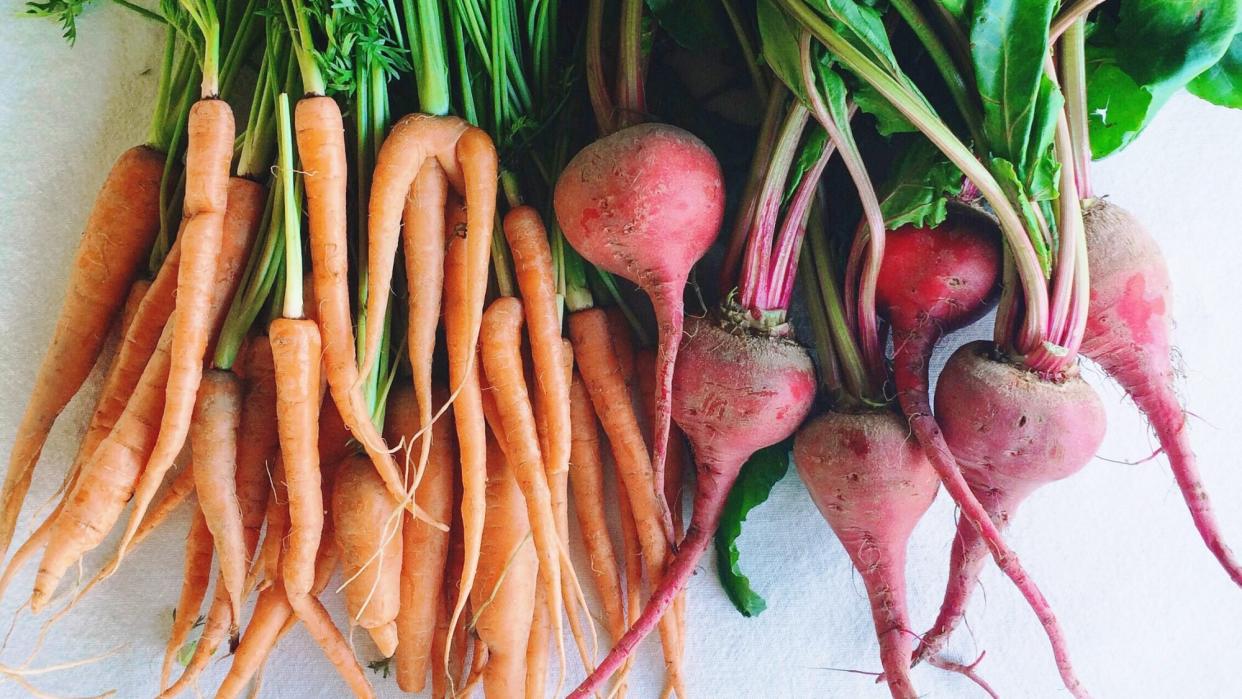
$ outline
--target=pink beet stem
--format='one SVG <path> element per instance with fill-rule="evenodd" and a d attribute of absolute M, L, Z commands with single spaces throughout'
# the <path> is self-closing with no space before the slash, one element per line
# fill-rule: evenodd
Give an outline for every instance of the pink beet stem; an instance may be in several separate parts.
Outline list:
<path fill-rule="evenodd" d="M 810 208 L 816 192 L 818 183 L 824 169 L 835 151 L 835 145 L 829 142 L 813 167 L 804 174 L 792 199 L 776 240 L 776 256 L 772 264 L 771 281 L 766 293 L 766 304 L 762 310 L 787 309 L 790 303 L 803 240 L 805 235 Z"/>
<path fill-rule="evenodd" d="M 690 524 L 675 556 L 667 568 L 664 576 L 648 601 L 642 613 L 593 672 L 569 695 L 569 699 L 586 699 L 600 691 L 607 680 L 622 667 L 638 646 L 658 625 L 665 612 L 685 587 L 712 539 L 720 519 L 726 496 L 734 483 L 713 482 L 712 474 L 731 474 L 734 480 L 746 456 L 730 464 L 714 463 L 701 459 L 698 471 L 700 480 L 696 493 Z"/>
<path fill-rule="evenodd" d="M 949 494 L 960 509 L 963 517 L 980 532 L 1000 569 L 1009 577 L 1035 613 L 1047 635 L 1064 685 L 1074 696 L 1080 698 L 1089 696 L 1074 672 L 1064 634 L 1047 600 L 1003 539 L 1000 532 L 971 490 L 956 462 L 933 415 L 929 397 L 929 362 L 940 331 L 934 324 L 929 323 L 914 330 L 894 328 L 895 343 L 894 374 L 899 402 L 910 423 L 912 429 Z"/>

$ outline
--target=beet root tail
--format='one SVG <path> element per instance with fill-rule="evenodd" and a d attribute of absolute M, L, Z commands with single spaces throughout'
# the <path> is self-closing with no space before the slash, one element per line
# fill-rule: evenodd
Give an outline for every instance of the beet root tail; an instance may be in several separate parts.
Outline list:
<path fill-rule="evenodd" d="M 944 648 L 949 638 L 964 617 L 967 606 L 988 556 L 987 546 L 975 528 L 963 518 L 959 518 L 957 532 L 951 549 L 949 575 L 941 607 L 932 628 L 924 634 L 914 654 L 912 665 L 916 665 L 925 660 L 937 656 Z"/>

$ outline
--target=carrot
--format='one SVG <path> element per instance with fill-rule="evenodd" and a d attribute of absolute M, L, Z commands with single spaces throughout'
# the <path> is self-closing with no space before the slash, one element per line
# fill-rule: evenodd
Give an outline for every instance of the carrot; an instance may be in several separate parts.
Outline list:
<path fill-rule="evenodd" d="M 637 351 L 634 344 L 631 326 L 619 306 L 608 306 L 604 310 L 607 326 L 622 378 L 627 385 L 633 386 L 637 377 Z"/>
<path fill-rule="evenodd" d="M 455 184 L 459 193 L 463 195 L 462 170 L 455 151 L 460 138 L 471 127 L 465 120 L 450 116 L 435 116 L 420 113 L 408 115 L 395 123 L 376 156 L 368 208 L 367 294 L 366 317 L 372 320 L 366 330 L 361 375 L 367 375 L 373 365 L 381 339 L 383 325 L 380 321 L 386 315 L 403 211 L 407 209 L 407 196 L 420 193 L 412 188 L 427 162 L 435 161 Z M 425 185 L 434 188 L 436 176 L 432 170 Z M 428 213 L 428 222 L 434 221 L 434 213 Z M 435 205 L 434 199 L 427 202 L 428 208 Z M 492 202 L 496 195 L 493 181 Z M 476 204 L 467 197 L 467 204 Z"/>
<path fill-rule="evenodd" d="M 187 220 L 181 238 L 181 251 L 176 294 L 177 321 L 173 327 L 170 368 L 166 388 L 166 400 L 157 440 L 136 489 L 129 524 L 118 547 L 117 562 L 121 560 L 130 541 L 165 474 L 185 444 L 203 371 L 203 360 L 214 329 L 216 268 L 226 240 L 238 230 L 225 219 L 252 228 L 258 228 L 265 198 L 264 188 L 255 182 L 229 177 L 235 131 L 230 105 L 220 99 L 202 99 L 191 108 L 187 127 L 186 188 L 183 210 Z M 253 196 L 253 206 L 227 206 L 231 197 Z"/>
<path fill-rule="evenodd" d="M 237 463 L 238 435 L 242 406 L 242 389 L 238 377 L 230 371 L 213 369 L 206 372 L 201 382 L 190 433 L 191 448 L 194 455 L 193 467 L 200 508 L 211 531 L 223 585 L 227 592 L 233 620 L 240 619 L 243 590 L 247 569 L 242 516 L 235 483 Z"/>
<path fill-rule="evenodd" d="M 223 641 L 231 635 L 235 637 L 240 619 L 234 612 L 230 592 L 221 571 L 217 576 L 212 602 L 207 612 L 200 636 L 190 660 L 179 679 L 160 694 L 161 699 L 169 699 L 178 695 L 201 675 Z M 243 556 L 249 558 L 257 548 L 266 499 L 266 472 L 253 459 L 247 464 L 238 466 L 233 487 L 240 493 L 250 491 L 250 496 L 240 498 L 239 515 L 243 528 Z M 265 347 L 270 369 L 270 351 L 263 337 L 253 343 L 247 355 L 261 364 Z M 262 491 L 259 487 L 246 481 L 257 481 L 261 477 Z M 166 687 L 166 676 L 161 683 L 161 687 Z M 247 362 L 247 371 L 254 368 Z M 250 390 L 248 397 L 257 391 Z"/>
<path fill-rule="evenodd" d="M 630 506 L 647 574 L 653 585 L 658 585 L 663 576 L 669 553 L 669 545 L 658 500 L 651 463 L 631 398 L 613 347 L 614 340 L 628 338 L 628 333 L 610 337 L 606 314 L 598 308 L 579 311 L 570 315 L 569 327 L 579 371 L 601 423 L 609 439 L 617 470 Z M 675 621 L 672 617 L 661 620 L 660 628 L 666 659 L 676 659 L 679 640 Z M 670 680 L 679 681 L 674 663 L 670 668 Z"/>
<path fill-rule="evenodd" d="M 160 688 L 167 687 L 173 662 L 181 648 L 186 642 L 197 622 L 199 610 L 207 591 L 211 575 L 213 547 L 210 531 L 203 513 L 200 509 L 196 514 L 187 536 L 183 583 L 179 600 L 174 611 L 174 620 L 162 663 Z"/>
<path fill-rule="evenodd" d="M 107 374 L 95 409 L 70 471 L 76 473 L 109 434 L 124 410 L 158 342 L 162 331 L 175 307 L 175 293 L 180 257 L 180 243 L 175 242 L 138 308 L 120 343 L 117 354 Z"/>
<path fill-rule="evenodd" d="M 517 697 L 525 695 L 528 636 L 531 632 L 539 564 L 535 549 L 527 540 L 532 532 L 517 473 L 501 452 L 495 440 L 488 438 L 487 514 L 477 581 L 471 593 L 475 614 L 474 628 L 481 642 L 487 646 L 488 658 L 483 673 L 485 695 L 492 697 Z"/>
<path fill-rule="evenodd" d="M 373 691 L 346 642 L 317 598 L 310 594 L 314 582 L 315 562 L 324 526 L 324 507 L 318 449 L 318 426 L 321 346 L 318 327 L 313 321 L 278 318 L 268 327 L 273 356 L 276 385 L 278 433 L 289 496 L 289 534 L 280 564 L 287 597 L 295 613 L 356 695 L 372 697 Z"/>
<path fill-rule="evenodd" d="M 152 279 L 140 278 L 132 284 L 122 307 L 119 326 L 119 337 L 124 338 L 141 304 L 152 284 Z M 112 363 L 117 359 L 114 355 Z"/>
<path fill-rule="evenodd" d="M 621 553 L 624 560 L 625 573 L 627 618 L 635 621 L 640 616 L 642 609 L 643 565 L 641 544 L 628 497 L 625 490 L 624 483 L 620 482 L 619 473 L 613 471 L 617 477 L 616 488 L 618 509 L 621 525 L 622 544 Z M 619 674 L 624 678 L 628 673 L 632 660 L 628 659 Z"/>
<path fill-rule="evenodd" d="M 399 470 L 378 430 L 372 422 L 361 389 L 350 309 L 347 226 L 347 166 L 342 115 L 335 99 L 324 96 L 307 96 L 297 102 L 295 114 L 295 130 L 306 196 L 309 227 L 309 248 L 312 260 L 313 283 L 316 305 L 314 313 L 322 333 L 324 371 L 333 399 L 346 426 L 367 452 L 393 495 L 404 500 L 405 492 Z"/>
<path fill-rule="evenodd" d="M 332 491 L 333 517 L 337 545 L 340 550 L 344 573 L 343 592 L 352 621 L 368 631 L 383 657 L 392 657 L 398 642 L 396 619 L 400 602 L 402 543 L 400 504 L 393 499 L 366 457 L 358 454 L 344 459 Z"/>
<path fill-rule="evenodd" d="M 544 589 L 549 618 L 560 658 L 564 658 L 561 620 L 562 598 L 562 579 L 560 561 L 561 546 L 552 509 L 551 497 L 536 434 L 535 422 L 523 373 L 521 351 L 522 302 L 512 297 L 502 297 L 493 302 L 484 315 L 481 349 L 483 365 L 493 391 L 507 444 L 507 458 L 525 497 L 535 549 L 539 559 L 540 586 Z"/>
<path fill-rule="evenodd" d="M 236 489 L 247 548 L 252 558 L 255 546 L 250 543 L 252 537 L 256 543 L 264 523 L 266 507 L 272 483 L 268 470 L 278 451 L 278 439 L 276 423 L 276 403 L 273 359 L 270 343 L 266 335 L 251 339 L 246 349 L 244 373 L 247 386 L 241 411 L 237 450 Z"/>
<path fill-rule="evenodd" d="M 216 699 L 231 699 L 239 695 L 245 687 L 258 673 L 281 637 L 290 629 L 295 619 L 292 608 L 289 604 L 282 582 L 278 578 L 273 584 L 260 593 L 245 632 L 233 655 L 233 661 L 216 694 Z M 332 540 L 325 540 L 317 556 L 315 567 L 315 582 L 312 592 L 317 595 L 326 587 L 337 564 L 337 550 Z"/>
<path fill-rule="evenodd" d="M 443 598 L 442 589 L 449 546 L 450 534 L 407 515 L 402 530 L 403 537 L 399 611 L 397 617 L 398 644 L 396 658 L 397 685 L 405 692 L 421 692 L 425 685 L 437 622 Z M 431 445 L 426 471 L 415 496 L 430 517 L 447 522 L 453 518 L 456 447 L 451 425 L 445 419 L 433 423 L 433 431 L 421 439 Z M 419 424 L 430 411 L 430 404 L 426 413 L 418 403 L 417 390 L 401 386 L 393 389 L 389 397 L 386 436 L 390 443 L 405 443 L 407 450 L 412 449 L 411 437 L 419 430 Z M 437 390 L 436 403 L 447 399 L 447 390 Z"/>
<path fill-rule="evenodd" d="M 616 555 L 607 526 L 605 502 L 603 461 L 600 448 L 598 428 L 590 399 L 580 377 L 575 372 L 570 388 L 571 425 L 572 429 L 570 482 L 573 492 L 576 515 L 596 588 L 603 605 L 605 625 L 614 643 L 626 630 L 626 613 Z"/>
<path fill-rule="evenodd" d="M 503 228 L 513 259 L 515 274 L 521 294 L 536 377 L 537 392 L 542 406 L 541 414 L 547 425 L 548 441 L 546 457 L 548 474 L 565 473 L 569 468 L 571 438 L 569 384 L 565 371 L 556 285 L 553 275 L 552 257 L 546 230 L 537 211 L 529 206 L 519 206 L 505 215 Z"/>
<path fill-rule="evenodd" d="M 405 204 L 402 232 L 407 279 L 419 281 L 409 289 L 407 335 L 407 343 L 420 422 L 425 427 L 432 422 L 432 366 L 444 284 L 444 261 L 447 236 L 445 209 L 447 201 L 448 183 L 444 170 L 435 159 L 428 159 L 415 179 Z M 428 462 L 435 437 L 433 433 L 430 438 L 420 440 L 420 450 L 414 482 L 416 487 Z M 411 439 L 417 429 L 402 434 Z"/>
<path fill-rule="evenodd" d="M 550 639 L 552 626 L 549 614 L 545 588 L 539 586 L 536 591 L 530 628 L 525 647 L 525 696 L 529 699 L 539 699 L 547 696 L 547 682 L 550 660 Z"/>
<path fill-rule="evenodd" d="M 432 674 L 433 696 L 437 697 L 446 696 L 450 681 L 455 684 L 462 682 L 461 677 L 466 668 L 466 661 L 471 639 L 464 624 L 456 625 L 450 638 L 450 622 L 455 604 L 458 597 L 457 583 L 461 578 L 465 555 L 463 532 L 460 515 L 461 511 L 458 506 L 450 528 L 448 555 L 444 573 L 445 583 L 442 587 L 441 611 L 437 619 L 437 627 L 432 649 Z"/>
<path fill-rule="evenodd" d="M 156 150 L 143 146 L 126 150 L 114 164 L 98 194 L 75 255 L 65 300 L 58 316 L 49 347 L 39 367 L 32 393 L 15 436 L 0 498 L 0 556 L 6 553 L 40 453 L 56 418 L 80 388 L 94 366 L 109 329 L 120 310 L 130 286 L 147 257 L 147 251 L 159 227 L 159 188 L 165 157 Z"/>
<path fill-rule="evenodd" d="M 279 579 L 280 563 L 284 540 L 288 533 L 289 519 L 288 493 L 285 483 L 283 460 L 279 455 L 275 458 L 270 472 L 271 486 L 265 509 L 265 519 L 266 527 L 263 541 L 253 563 L 247 588 L 252 588 L 257 582 L 264 589 L 273 584 Z"/>
<path fill-rule="evenodd" d="M 457 582 L 457 595 L 450 618 L 448 635 L 451 643 L 472 589 L 478 568 L 486 508 L 486 481 L 487 475 L 486 430 L 480 372 L 476 359 L 476 342 L 469 328 L 470 320 L 466 313 L 445 313 L 444 323 L 450 385 L 457 394 L 452 408 L 459 452 L 462 486 L 461 512 L 463 545 L 462 569 Z M 466 310 L 473 292 L 469 275 L 466 240 L 452 237 L 446 252 L 445 268 L 444 308 Z M 465 211 L 458 203 L 447 206 L 448 229 L 453 230 L 465 225 Z M 445 659 L 452 656 L 451 644 Z"/>

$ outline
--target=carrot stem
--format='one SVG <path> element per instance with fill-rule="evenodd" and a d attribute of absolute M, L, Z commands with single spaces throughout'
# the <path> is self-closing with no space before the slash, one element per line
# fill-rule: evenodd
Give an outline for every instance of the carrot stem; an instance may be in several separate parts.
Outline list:
<path fill-rule="evenodd" d="M 304 317 L 302 286 L 302 254 L 300 218 L 301 214 L 295 194 L 293 160 L 292 126 L 288 94 L 283 91 L 278 97 L 277 111 L 279 174 L 282 197 L 285 240 L 285 281 L 282 314 L 285 318 L 298 319 Z"/>

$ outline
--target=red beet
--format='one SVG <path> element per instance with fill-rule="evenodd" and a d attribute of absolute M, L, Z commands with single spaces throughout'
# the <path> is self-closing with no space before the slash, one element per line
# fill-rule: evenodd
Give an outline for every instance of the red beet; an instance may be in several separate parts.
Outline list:
<path fill-rule="evenodd" d="M 756 335 L 746 329 L 709 319 L 690 318 L 687 326 L 674 379 L 673 416 L 692 445 L 698 473 L 692 518 L 682 544 L 641 615 L 598 667 L 570 696 L 584 699 L 599 690 L 652 630 L 689 579 L 716 530 L 725 500 L 743 464 L 755 451 L 787 439 L 809 414 L 816 388 L 814 369 L 807 351 L 790 339 Z"/>
<path fill-rule="evenodd" d="M 594 142 L 572 158 L 557 182 L 553 201 L 559 224 L 573 247 L 595 266 L 634 282 L 647 293 L 653 304 L 659 331 L 656 413 L 653 417 L 652 463 L 657 478 L 662 477 L 670 423 L 673 373 L 684 321 L 683 292 L 691 268 L 714 243 L 724 215 L 724 185 L 719 163 L 703 141 L 677 127 L 649 123 L 627 128 Z"/>
<path fill-rule="evenodd" d="M 936 395 L 936 413 L 946 441 L 957 461 L 965 478 L 997 529 L 1004 530 L 1011 521 L 1021 503 L 1037 488 L 1077 473 L 1093 458 L 1103 438 L 1106 424 L 1104 409 L 1095 391 L 1072 370 L 1056 381 L 1047 380 L 1026 369 L 995 357 L 992 343 L 979 341 L 962 346 L 951 356 L 939 378 Z M 952 550 L 948 583 L 939 616 L 915 654 L 916 661 L 940 652 L 949 635 L 961 620 L 989 550 L 978 530 L 961 516 Z"/>
<path fill-rule="evenodd" d="M 909 426 L 903 417 L 890 411 L 856 413 L 828 412 L 808 422 L 798 432 L 794 445 L 794 462 L 817 507 L 841 541 L 867 590 L 880 647 L 881 660 L 891 693 L 897 699 L 913 699 L 918 696 L 909 677 L 912 639 L 907 610 L 905 570 L 907 545 L 912 530 L 933 501 L 940 481 L 916 442 L 909 438 Z"/>
<path fill-rule="evenodd" d="M 1128 393 L 1153 427 L 1202 539 L 1235 583 L 1242 586 L 1242 566 L 1224 541 L 1199 475 L 1196 459 L 1190 445 L 1185 414 L 1174 388 L 1175 375 L 1171 360 L 1171 295 L 1168 271 L 1158 246 L 1140 222 L 1125 210 L 1102 199 L 1091 203 L 1084 215 L 1091 282 L 1088 322 L 1080 352 L 1101 366 Z"/>

